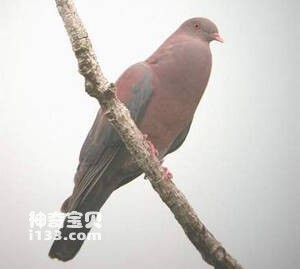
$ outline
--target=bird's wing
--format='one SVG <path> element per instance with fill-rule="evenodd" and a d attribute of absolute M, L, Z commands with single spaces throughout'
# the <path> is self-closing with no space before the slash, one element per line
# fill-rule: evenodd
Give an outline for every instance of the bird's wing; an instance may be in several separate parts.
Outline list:
<path fill-rule="evenodd" d="M 190 129 L 192 121 L 191 121 L 187 127 L 180 133 L 179 134 L 173 142 L 169 148 L 166 154 L 166 155 L 171 153 L 175 151 L 182 145 L 186 138 Z"/>
<path fill-rule="evenodd" d="M 100 109 L 97 115 L 94 123 L 81 149 L 78 168 L 74 179 L 75 183 L 73 194 L 68 200 L 67 205 L 63 205 L 63 211 L 71 210 L 81 201 L 85 198 L 100 179 L 103 173 L 123 147 L 123 143 L 115 130 L 108 122 Z M 116 84 L 118 97 L 123 101 L 130 112 L 133 119 L 138 124 L 143 117 L 145 110 L 153 92 L 152 85 L 152 69 L 143 63 L 138 63 L 127 69 L 117 82 Z"/>

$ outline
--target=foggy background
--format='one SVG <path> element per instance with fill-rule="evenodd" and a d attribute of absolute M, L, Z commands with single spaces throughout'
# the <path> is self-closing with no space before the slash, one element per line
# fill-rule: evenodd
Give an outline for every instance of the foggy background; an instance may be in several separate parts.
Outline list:
<path fill-rule="evenodd" d="M 86 26 L 105 75 L 113 82 L 130 65 L 146 58 L 185 20 L 191 17 L 202 16 L 212 19 L 225 39 L 225 44 L 213 43 L 211 47 L 213 56 L 213 68 L 208 87 L 198 109 L 189 135 L 182 148 L 167 158 L 165 164 L 173 173 L 175 182 L 187 197 L 201 219 L 232 255 L 246 268 L 296 268 L 300 267 L 299 234 L 299 181 L 300 177 L 299 112 L 299 1 L 240 1 L 189 0 L 115 1 L 77 0 L 75 4 Z M 33 210 L 47 213 L 59 210 L 62 202 L 72 191 L 74 174 L 78 160 L 79 151 L 98 110 L 98 103 L 85 93 L 82 78 L 77 72 L 77 65 L 61 20 L 56 9 L 54 1 L 42 1 L 0 0 L 0 128 L 1 222 L 0 268 L 73 268 L 150 268 L 209 268 L 189 241 L 169 210 L 161 201 L 148 182 L 141 177 L 115 192 L 103 207 L 102 241 L 87 241 L 76 258 L 67 263 L 50 260 L 47 255 L 52 241 L 29 241 L 29 212 Z"/>

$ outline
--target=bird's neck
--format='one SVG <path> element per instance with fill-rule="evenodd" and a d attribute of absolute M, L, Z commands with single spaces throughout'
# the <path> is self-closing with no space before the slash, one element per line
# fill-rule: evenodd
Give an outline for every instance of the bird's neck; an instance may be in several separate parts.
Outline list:
<path fill-rule="evenodd" d="M 168 96 L 185 102 L 190 105 L 195 109 L 204 91 L 207 84 L 211 69 L 211 55 L 209 46 L 207 42 L 201 42 L 201 40 L 192 40 L 182 36 L 183 37 L 178 37 L 174 40 L 170 38 L 145 62 L 149 64 L 153 71 L 157 75 L 161 90 L 166 91 Z"/>

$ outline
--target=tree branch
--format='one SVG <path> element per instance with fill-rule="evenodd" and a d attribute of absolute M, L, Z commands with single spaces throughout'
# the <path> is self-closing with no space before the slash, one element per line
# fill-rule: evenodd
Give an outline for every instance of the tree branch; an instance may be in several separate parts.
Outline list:
<path fill-rule="evenodd" d="M 145 138 L 132 119 L 129 112 L 116 96 L 116 89 L 114 84 L 108 82 L 102 72 L 98 63 L 86 30 L 77 13 L 76 9 L 72 0 L 55 0 L 60 15 L 63 21 L 71 42 L 72 48 L 78 61 L 79 71 L 85 78 L 85 88 L 88 94 L 98 100 L 107 118 L 114 127 L 120 136 L 126 147 L 139 167 L 144 171 L 146 176 L 150 181 L 152 186 L 159 195 L 163 201 L 170 209 L 190 240 L 201 254 L 204 260 L 217 269 L 243 269 L 237 262 L 213 236 L 199 219 L 185 197 L 172 181 L 170 177 L 165 177 L 165 170 L 161 165 L 161 161 L 150 153 L 150 147 Z"/>

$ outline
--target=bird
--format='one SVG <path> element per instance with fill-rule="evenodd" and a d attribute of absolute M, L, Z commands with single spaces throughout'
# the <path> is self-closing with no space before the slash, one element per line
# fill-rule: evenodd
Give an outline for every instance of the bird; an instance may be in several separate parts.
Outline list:
<path fill-rule="evenodd" d="M 190 18 L 182 23 L 178 29 L 166 39 L 158 49 L 148 58 L 129 67 L 119 78 L 115 84 L 117 97 L 124 103 L 138 127 L 156 149 L 155 153 L 160 160 L 180 147 L 185 140 L 190 129 L 195 111 L 205 90 L 211 73 L 212 59 L 210 48 L 210 42 L 215 40 L 223 43 L 217 27 L 211 20 L 202 17 Z M 114 191 L 133 180 L 143 173 L 134 161 L 117 133 L 108 121 L 100 108 L 81 149 L 79 157 L 79 163 L 74 178 L 74 186 L 72 194 L 65 200 L 60 211 L 66 213 L 75 211 L 83 214 L 93 211 L 99 211 L 105 202 Z M 77 253 L 85 240 L 68 240 L 70 234 L 89 233 L 90 229 L 84 225 L 80 228 L 69 228 L 66 218 L 60 231 L 60 238 L 54 241 L 49 252 L 49 257 L 64 261 L 72 260 Z M 82 222 L 86 221 L 82 217 Z"/>

